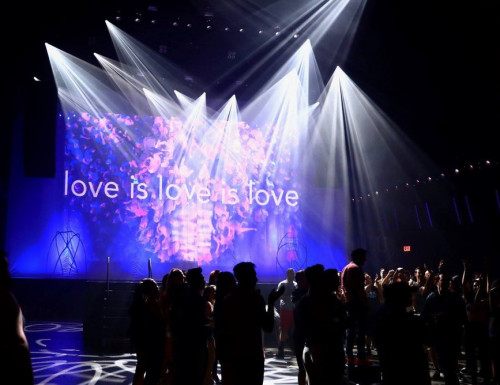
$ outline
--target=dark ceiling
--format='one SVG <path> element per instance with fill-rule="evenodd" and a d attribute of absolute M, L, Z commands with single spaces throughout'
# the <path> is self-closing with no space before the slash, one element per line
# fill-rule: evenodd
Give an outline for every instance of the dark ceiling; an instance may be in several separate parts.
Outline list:
<path fill-rule="evenodd" d="M 435 160 L 447 168 L 456 164 L 496 156 L 496 131 L 499 126 L 500 78 L 500 21 L 492 0 L 472 4 L 449 1 L 368 0 L 351 49 L 332 59 L 328 54 L 328 41 L 315 51 L 320 68 L 326 81 L 339 64 L 350 78 Z M 245 62 L 244 57 L 282 26 L 278 17 L 270 13 L 260 11 L 259 1 L 196 1 L 182 0 L 160 1 L 119 1 L 78 0 L 70 2 L 38 3 L 25 8 L 25 4 L 7 5 L 6 14 L 16 18 L 16 25 L 6 31 L 8 49 L 13 55 L 4 59 L 12 74 L 7 80 L 4 97 L 10 103 L 13 90 L 24 96 L 23 84 L 35 74 L 46 76 L 50 70 L 43 43 L 47 42 L 84 60 L 92 62 L 94 52 L 113 58 L 114 52 L 104 21 L 108 20 L 154 50 L 179 66 L 189 75 L 187 81 L 210 87 L 211 94 L 223 93 L 229 85 L 239 81 L 241 71 L 252 66 L 252 61 Z M 283 4 L 290 7 L 308 0 L 291 0 Z M 271 2 L 261 0 L 261 6 Z M 252 87 L 244 82 L 240 87 Z M 242 27 L 245 33 L 237 32 Z"/>

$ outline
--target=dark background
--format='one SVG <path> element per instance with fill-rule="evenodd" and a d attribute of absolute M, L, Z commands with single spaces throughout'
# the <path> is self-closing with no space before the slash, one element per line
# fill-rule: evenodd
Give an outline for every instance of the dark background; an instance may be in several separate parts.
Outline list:
<path fill-rule="evenodd" d="M 314 49 L 324 80 L 328 80 L 337 65 L 421 147 L 439 164 L 454 167 L 457 163 L 495 155 L 495 133 L 499 119 L 500 83 L 500 19 L 493 0 L 470 4 L 448 1 L 422 1 L 368 0 L 351 49 L 332 59 L 328 53 L 328 41 Z M 252 63 L 245 63 L 243 57 L 262 42 L 254 31 L 260 26 L 268 37 L 280 23 L 279 18 L 266 15 L 267 19 L 260 22 L 248 16 L 249 3 L 256 9 L 259 2 L 231 1 L 232 7 L 221 7 L 217 1 L 184 0 L 164 1 L 78 1 L 6 5 L 5 17 L 12 23 L 4 35 L 7 39 L 3 57 L 5 70 L 3 99 L 7 117 L 22 113 L 26 118 L 25 146 L 44 147 L 43 153 L 26 154 L 27 174 L 51 175 L 54 149 L 51 127 L 43 130 L 45 135 L 37 136 L 39 112 L 52 111 L 56 102 L 50 69 L 44 43 L 49 43 L 77 57 L 95 64 L 94 52 L 113 58 L 115 54 L 104 21 L 108 20 L 157 52 L 162 44 L 167 50 L 164 56 L 181 67 L 193 80 L 189 82 L 191 87 L 210 88 L 207 94 L 224 96 L 225 92 Z M 36 88 L 31 80 L 34 75 L 46 81 Z M 8 163 L 7 151 L 2 151 L 3 165 Z M 236 33 L 239 27 L 245 28 L 245 34 Z M 291 7 L 298 2 L 291 0 L 287 3 Z M 225 25 L 231 27 L 229 32 L 223 31 Z M 235 58 L 228 58 L 229 52 L 234 52 Z M 249 88 L 250 84 L 242 84 L 241 88 Z M 134 21 L 137 16 L 142 22 Z"/>

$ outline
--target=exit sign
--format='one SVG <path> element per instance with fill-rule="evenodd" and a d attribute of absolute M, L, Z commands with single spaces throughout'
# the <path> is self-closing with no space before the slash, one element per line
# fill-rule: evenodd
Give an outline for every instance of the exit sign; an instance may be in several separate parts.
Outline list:
<path fill-rule="evenodd" d="M 403 246 L 403 251 L 406 252 L 410 252 L 411 250 L 411 246 L 407 245 Z"/>

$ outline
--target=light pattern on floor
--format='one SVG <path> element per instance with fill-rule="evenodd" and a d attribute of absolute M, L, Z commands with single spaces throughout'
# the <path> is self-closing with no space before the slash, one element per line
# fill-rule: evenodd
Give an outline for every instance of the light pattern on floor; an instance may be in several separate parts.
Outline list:
<path fill-rule="evenodd" d="M 117 355 L 105 355 L 85 354 L 83 347 L 83 325 L 79 323 L 63 322 L 58 323 L 52 322 L 42 322 L 34 323 L 26 322 L 25 331 L 30 347 L 32 362 L 36 385 L 107 385 L 131 384 L 135 368 L 136 359 L 134 354 L 128 353 Z M 264 385 L 297 384 L 297 367 L 294 360 L 277 360 L 270 354 L 266 354 L 265 376 Z"/>

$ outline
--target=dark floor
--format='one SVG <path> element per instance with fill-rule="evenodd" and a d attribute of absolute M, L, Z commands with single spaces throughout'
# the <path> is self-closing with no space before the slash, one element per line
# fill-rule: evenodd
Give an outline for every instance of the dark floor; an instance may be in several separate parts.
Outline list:
<path fill-rule="evenodd" d="M 95 384 L 104 385 L 131 384 L 135 366 L 135 355 L 128 352 L 117 354 L 90 354 L 85 351 L 83 341 L 83 323 L 55 322 L 26 322 L 25 331 L 30 347 L 36 385 L 91 385 Z M 297 384 L 297 367 L 296 362 L 291 351 L 287 351 L 283 360 L 274 358 L 276 348 L 266 347 L 265 385 L 292 384 Z M 360 383 L 354 378 L 346 379 L 346 384 L 355 384 Z M 374 350 L 373 359 L 373 366 L 377 368 L 377 356 Z M 433 385 L 439 385 L 444 383 L 443 379 L 433 380 Z M 469 378 L 463 377 L 461 383 L 470 383 Z M 374 385 L 379 382 L 365 382 L 364 385 Z M 431 375 L 435 373 L 432 369 Z"/>

